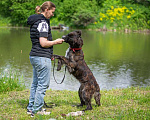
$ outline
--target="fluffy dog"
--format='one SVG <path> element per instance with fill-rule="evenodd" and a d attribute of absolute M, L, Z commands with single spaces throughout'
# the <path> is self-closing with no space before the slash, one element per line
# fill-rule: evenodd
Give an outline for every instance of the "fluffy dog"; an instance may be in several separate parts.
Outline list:
<path fill-rule="evenodd" d="M 77 106 L 81 106 L 85 105 L 87 106 L 85 110 L 92 110 L 91 100 L 93 95 L 97 105 L 100 106 L 100 89 L 98 83 L 97 83 L 95 78 L 93 75 L 93 74 L 87 65 L 84 59 L 84 55 L 82 50 L 83 42 L 82 38 L 81 37 L 81 31 L 76 31 L 72 32 L 67 35 L 62 37 L 65 41 L 67 43 L 70 45 L 68 52 L 66 53 L 66 57 L 57 55 L 53 55 L 54 58 L 58 59 L 58 63 L 57 70 L 59 71 L 61 68 L 62 64 L 64 64 L 66 65 L 69 72 L 71 74 L 80 82 L 80 87 L 78 92 L 81 103 L 81 104 Z"/>

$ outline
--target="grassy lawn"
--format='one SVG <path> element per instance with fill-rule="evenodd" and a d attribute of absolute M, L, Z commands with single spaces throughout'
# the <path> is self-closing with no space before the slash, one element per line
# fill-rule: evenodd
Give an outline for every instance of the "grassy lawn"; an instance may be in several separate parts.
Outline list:
<path fill-rule="evenodd" d="M 56 104 L 51 108 L 46 108 L 48 109 L 46 110 L 51 112 L 51 114 L 47 116 L 43 115 L 37 115 L 33 118 L 26 114 L 26 107 L 28 103 L 29 95 L 29 90 L 17 91 L 13 91 L 4 93 L 0 93 L 0 119 L 7 119 L 14 120 L 18 119 L 23 120 L 28 120 L 33 119 L 40 120 L 54 118 L 60 120 L 58 119 L 75 120 L 102 120 L 100 119 L 112 120 L 116 119 L 117 120 L 149 120 L 150 118 L 150 86 L 146 87 L 138 88 L 140 87 L 134 87 L 123 89 L 102 90 L 101 93 L 102 94 L 101 99 L 101 104 L 103 104 L 99 107 L 95 106 L 95 102 L 93 98 L 92 100 L 93 110 L 89 111 L 86 111 L 84 115 L 80 116 L 76 116 L 62 117 L 62 114 L 67 114 L 70 112 L 80 111 L 84 109 L 85 109 L 85 105 L 83 108 L 72 107 L 72 105 L 78 105 L 80 101 L 79 102 L 78 92 L 76 91 L 69 91 L 65 90 L 61 91 L 55 90 L 48 90 L 46 93 L 45 100 L 48 105 L 52 104 Z"/>

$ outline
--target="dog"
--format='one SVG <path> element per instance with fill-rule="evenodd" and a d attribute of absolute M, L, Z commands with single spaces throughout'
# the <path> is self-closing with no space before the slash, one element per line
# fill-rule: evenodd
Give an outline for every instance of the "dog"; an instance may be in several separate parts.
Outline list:
<path fill-rule="evenodd" d="M 100 89 L 98 83 L 97 83 L 95 78 L 93 75 L 93 74 L 87 65 L 84 59 L 84 55 L 82 50 L 83 42 L 82 38 L 81 37 L 81 31 L 73 31 L 67 35 L 62 37 L 66 43 L 68 43 L 70 46 L 68 50 L 68 52 L 66 52 L 66 56 L 53 55 L 53 59 L 54 58 L 58 59 L 58 63 L 57 70 L 58 72 L 60 70 L 62 65 L 65 64 L 70 74 L 72 74 L 80 83 L 80 87 L 78 91 L 79 96 L 81 103 L 77 106 L 81 106 L 86 105 L 86 109 L 83 111 L 88 110 L 92 110 L 91 100 L 93 95 L 94 95 L 94 98 L 97 105 L 100 106 L 100 98 L 101 94 L 100 93 Z"/>

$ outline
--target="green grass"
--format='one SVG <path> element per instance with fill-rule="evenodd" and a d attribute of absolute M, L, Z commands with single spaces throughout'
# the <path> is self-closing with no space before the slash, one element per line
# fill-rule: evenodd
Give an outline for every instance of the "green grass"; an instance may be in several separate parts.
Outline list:
<path fill-rule="evenodd" d="M 123 89 L 102 90 L 101 93 L 102 94 L 101 99 L 101 104 L 103 104 L 99 107 L 95 106 L 95 102 L 93 98 L 92 101 L 93 110 L 89 111 L 86 111 L 84 115 L 83 116 L 69 117 L 62 117 L 62 114 L 69 114 L 67 113 L 72 112 L 79 111 L 85 109 L 85 105 L 83 108 L 72 107 L 72 105 L 76 105 L 80 103 L 77 91 L 73 91 L 61 90 L 63 91 L 55 90 L 48 90 L 46 93 L 45 100 L 49 105 L 54 102 L 55 106 L 52 108 L 46 108 L 48 109 L 46 110 L 51 112 L 51 114 L 47 116 L 35 115 L 35 119 L 40 120 L 54 118 L 60 120 L 58 119 L 75 120 L 127 120 L 149 120 L 150 118 L 150 86 L 146 87 L 134 87 Z M 14 91 L 3 93 L 0 94 L 0 104 L 1 108 L 0 111 L 0 119 L 16 119 L 27 120 L 34 119 L 27 115 L 26 112 L 26 107 L 28 103 L 29 95 L 29 90 L 24 90 L 22 91 Z"/>
<path fill-rule="evenodd" d="M 21 73 L 12 70 L 8 70 L 6 69 L 4 73 L 0 73 L 0 93 L 3 93 L 15 90 L 17 91 L 24 90 L 25 89 L 25 85 L 23 83 L 23 77 L 21 77 L 23 76 L 19 77 L 20 75 L 19 74 Z"/>

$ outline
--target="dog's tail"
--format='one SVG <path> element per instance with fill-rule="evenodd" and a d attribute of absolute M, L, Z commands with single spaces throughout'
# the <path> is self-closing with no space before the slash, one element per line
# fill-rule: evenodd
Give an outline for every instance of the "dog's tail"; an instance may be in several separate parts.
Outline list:
<path fill-rule="evenodd" d="M 100 102 L 101 95 L 99 91 L 97 93 L 97 90 L 94 94 L 94 98 L 97 105 L 100 106 L 101 105 Z"/>

